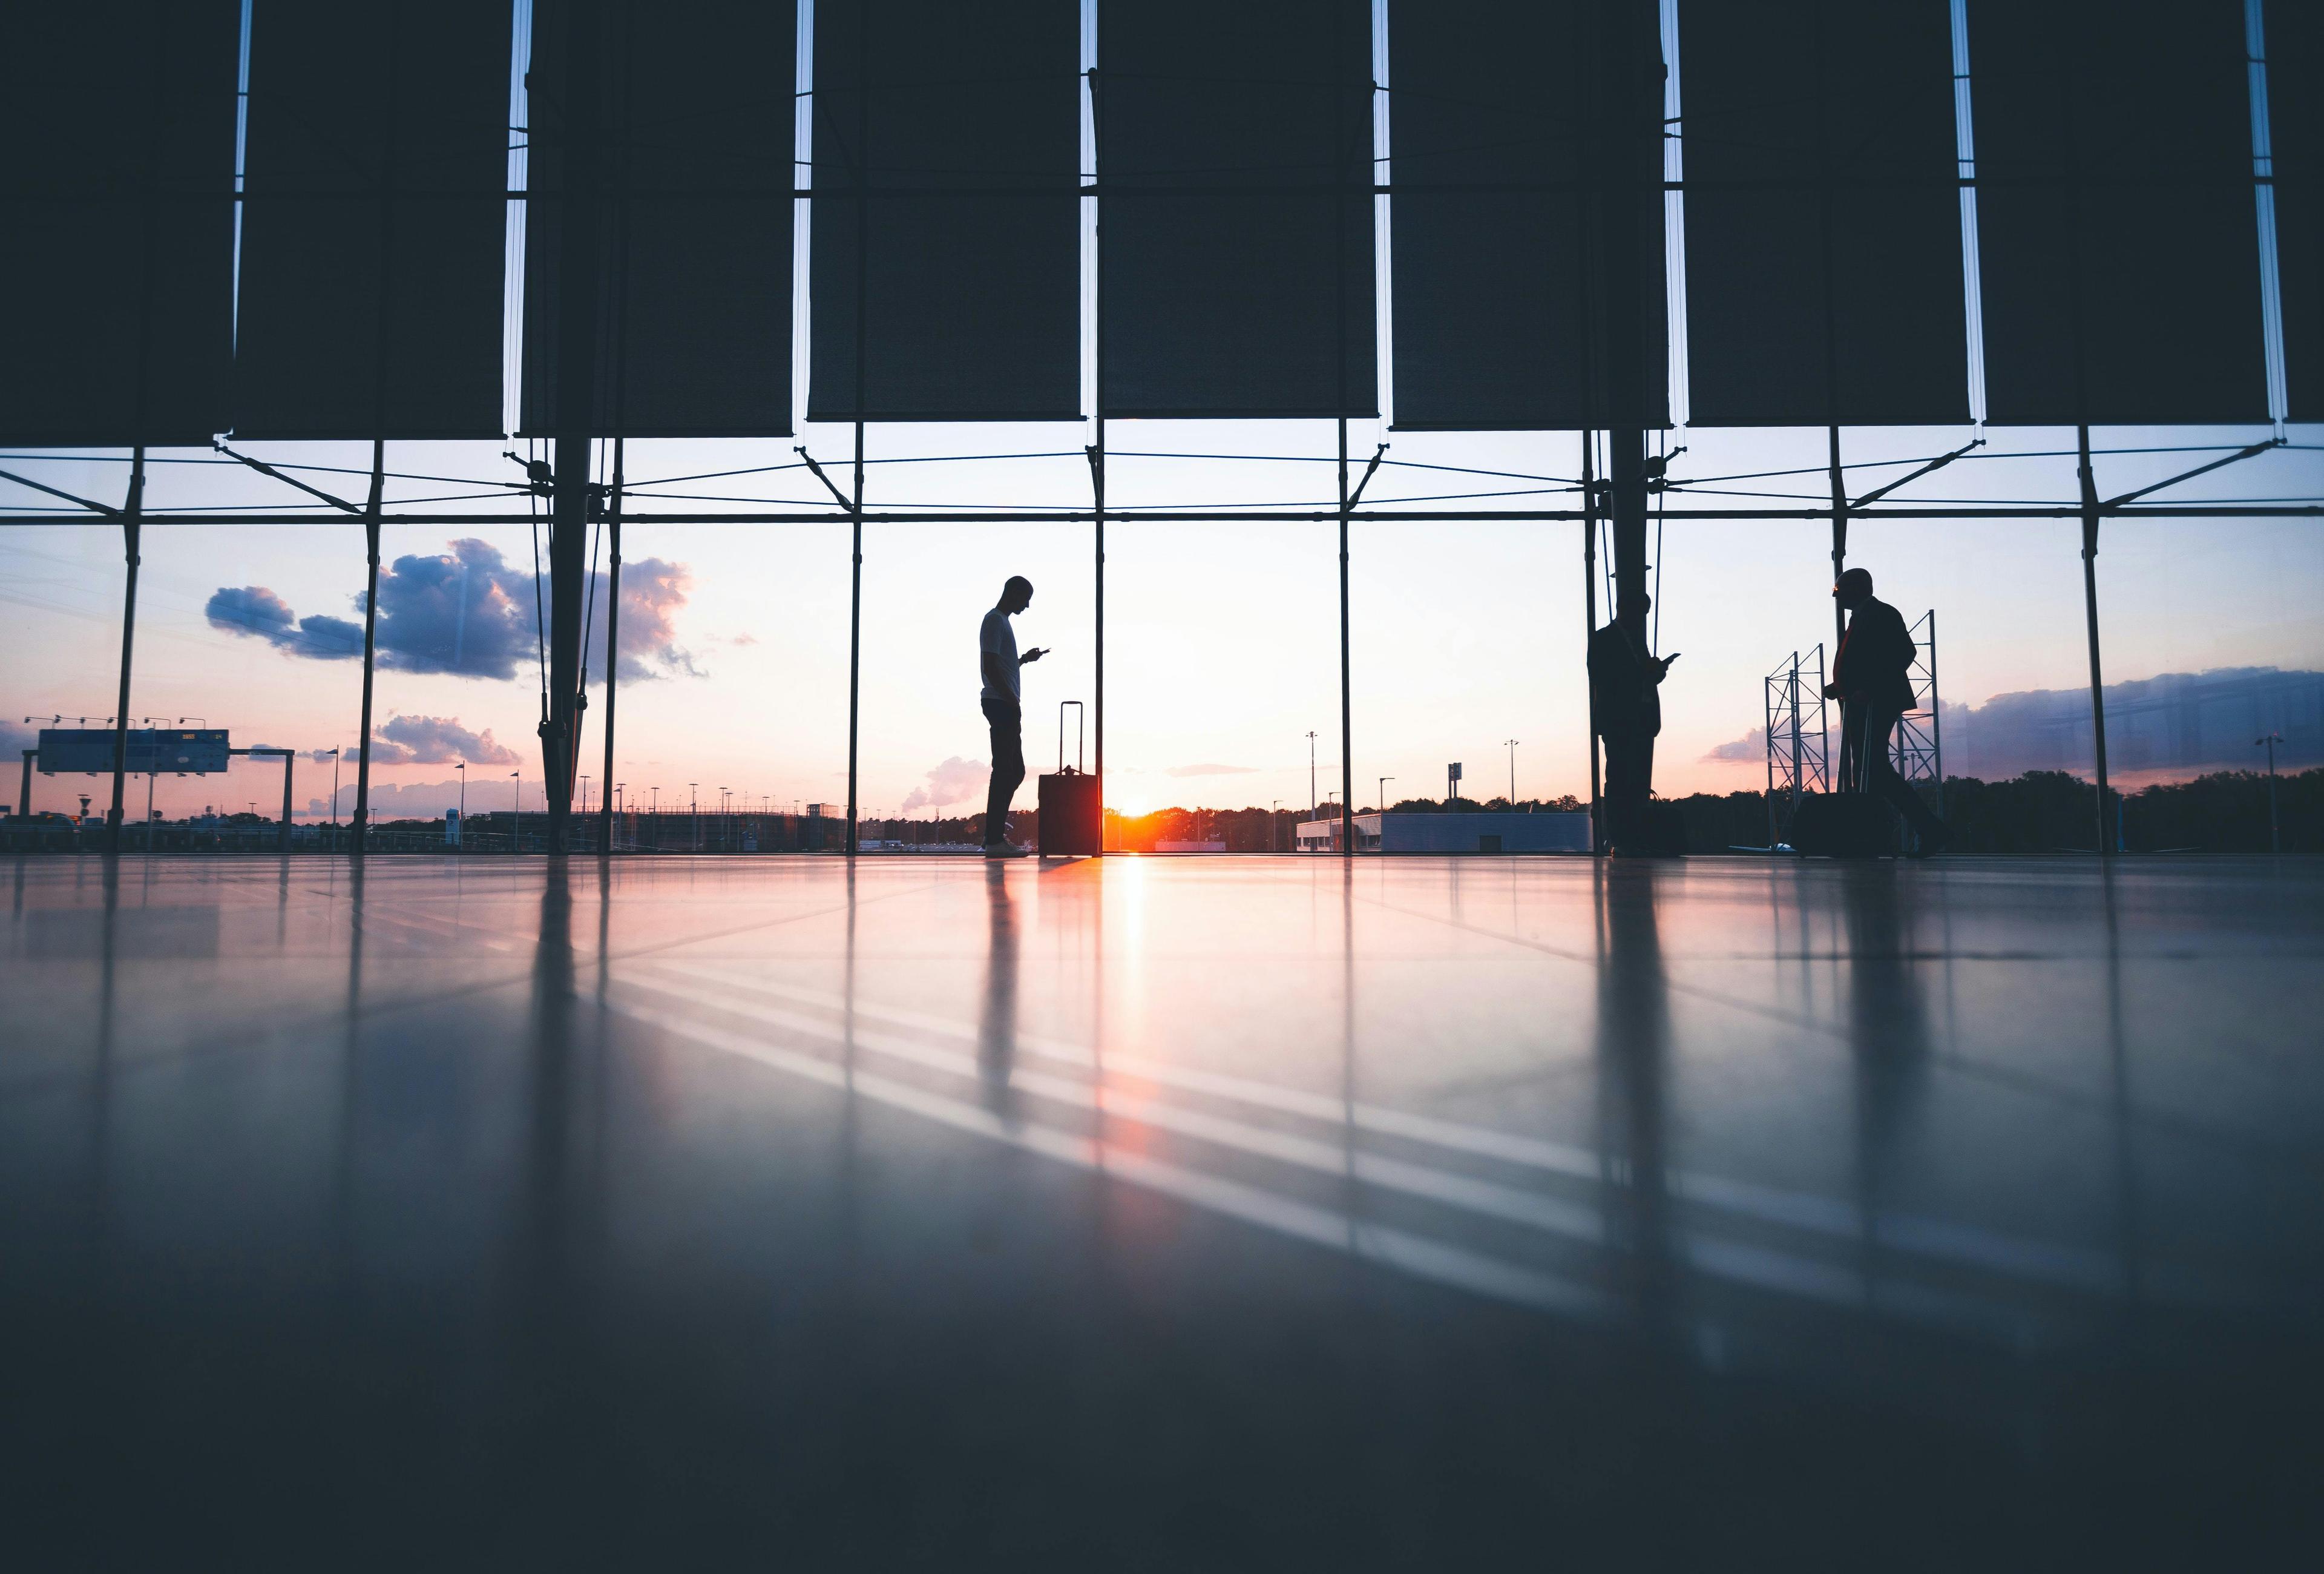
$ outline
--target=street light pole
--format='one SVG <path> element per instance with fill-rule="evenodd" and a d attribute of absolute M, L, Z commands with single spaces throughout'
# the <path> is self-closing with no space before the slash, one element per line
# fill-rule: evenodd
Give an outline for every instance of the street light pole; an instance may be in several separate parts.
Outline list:
<path fill-rule="evenodd" d="M 1316 733 L 1311 729 L 1305 736 L 1311 745 L 1311 819 L 1317 810 L 1315 745 Z"/>
<path fill-rule="evenodd" d="M 515 790 L 515 807 L 512 835 L 512 856 L 521 852 L 521 770 L 511 773 Z"/>
<path fill-rule="evenodd" d="M 1388 801 L 1385 792 L 1385 786 L 1388 782 L 1396 779 L 1392 776 L 1382 776 L 1378 779 L 1379 782 L 1379 809 L 1384 816 L 1388 808 Z"/>
<path fill-rule="evenodd" d="M 2255 741 L 2266 748 L 2269 793 L 2271 853 L 2277 856 L 2281 854 L 2276 773 L 2274 755 L 2275 746 L 2282 741 L 2279 733 L 2272 732 Z"/>
<path fill-rule="evenodd" d="M 1515 810 L 1517 801 L 1515 784 L 1514 760 L 1514 750 L 1520 740 L 1510 739 L 1504 741 L 1509 751 L 1509 791 L 1508 801 L 1511 810 Z"/>
<path fill-rule="evenodd" d="M 465 807 L 466 773 L 468 764 L 464 760 L 456 764 L 456 769 L 459 773 L 459 817 L 460 822 L 459 838 L 454 844 L 457 852 L 464 853 L 466 823 Z"/>

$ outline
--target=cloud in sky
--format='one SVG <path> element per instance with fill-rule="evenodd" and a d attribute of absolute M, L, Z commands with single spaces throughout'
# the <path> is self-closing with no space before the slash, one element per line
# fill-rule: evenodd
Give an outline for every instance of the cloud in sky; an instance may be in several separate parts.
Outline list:
<path fill-rule="evenodd" d="M 2105 687 L 2110 774 L 2127 782 L 2186 776 L 2209 771 L 2263 768 L 2264 757 L 2252 740 L 2271 730 L 2283 735 L 2277 763 L 2296 769 L 2324 763 L 2324 671 L 2242 666 L 2162 675 Z M 1946 774 L 2003 781 L 2037 769 L 2089 773 L 2094 751 L 2089 690 L 2076 688 L 2027 690 L 1993 696 L 1979 706 L 1944 704 L 1941 718 Z M 1764 759 L 1764 730 L 1756 727 L 1742 737 L 1716 746 L 1702 757 L 1707 762 L 1757 764 Z M 1838 746 L 1837 708 L 1831 714 L 1832 745 Z"/>
<path fill-rule="evenodd" d="M 472 538 L 449 542 L 444 553 L 401 556 L 381 572 L 376 636 L 379 664 L 390 670 L 500 680 L 514 679 L 537 665 L 538 619 L 548 616 L 547 580 L 540 581 L 541 603 L 535 607 L 535 579 L 529 566 L 511 566 L 495 546 Z M 620 678 L 625 682 L 661 677 L 702 675 L 689 653 L 678 643 L 676 619 L 691 592 L 691 574 L 684 564 L 647 557 L 624 565 L 620 625 Z M 210 624 L 226 632 L 263 640 L 291 656 L 327 660 L 358 658 L 362 653 L 361 597 L 355 597 L 355 620 L 316 613 L 302 617 L 271 588 L 252 586 L 217 589 L 204 608 Z M 601 682 L 605 665 L 606 575 L 594 571 L 587 579 L 590 671 Z"/>
<path fill-rule="evenodd" d="M 1754 727 L 1741 738 L 1716 745 L 1701 756 L 1704 762 L 1729 762 L 1761 763 L 1765 757 L 1766 735 L 1764 727 Z"/>
<path fill-rule="evenodd" d="M 19 768 L 23 751 L 37 747 L 37 731 L 10 719 L 0 719 L 0 764 Z"/>
<path fill-rule="evenodd" d="M 361 624 L 323 615 L 298 617 L 289 604 L 269 588 L 252 586 L 218 588 L 204 607 L 209 624 L 231 633 L 260 638 L 291 655 L 327 660 L 361 656 L 363 634 Z"/>
<path fill-rule="evenodd" d="M 1259 768 L 1223 764 L 1205 763 L 1168 768 L 1165 773 L 1173 778 L 1189 778 L 1248 773 L 1256 773 Z"/>
<path fill-rule="evenodd" d="M 497 741 L 489 727 L 480 734 L 459 726 L 456 718 L 396 715 L 374 730 L 372 758 L 376 764 L 445 764 L 465 760 L 474 764 L 519 764 L 520 755 Z"/>
<path fill-rule="evenodd" d="M 973 801 L 983 794 L 990 782 L 991 769 L 984 762 L 969 760 L 954 755 L 926 773 L 926 785 L 915 788 L 903 801 L 902 812 L 908 813 L 921 808 L 942 808 L 965 800 Z"/>

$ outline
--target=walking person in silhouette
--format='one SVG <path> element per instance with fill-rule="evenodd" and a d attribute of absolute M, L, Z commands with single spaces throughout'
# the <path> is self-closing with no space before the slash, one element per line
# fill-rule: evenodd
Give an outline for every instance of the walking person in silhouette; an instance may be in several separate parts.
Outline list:
<path fill-rule="evenodd" d="M 1034 588 L 1022 575 L 1008 579 L 997 604 L 984 615 L 980 634 L 980 664 L 982 681 L 982 708 L 991 727 L 991 771 L 984 827 L 984 852 L 988 857 L 1026 856 L 1029 850 L 1007 840 L 1009 806 L 1027 773 L 1021 745 L 1022 714 L 1019 669 L 1047 653 L 1038 646 L 1019 653 L 1011 617 L 1029 606 Z"/>
<path fill-rule="evenodd" d="M 1951 838 L 1949 829 L 1895 770 L 1889 752 L 1889 736 L 1904 714 L 1914 708 L 1915 699 L 1909 673 L 1918 650 L 1899 611 L 1873 596 L 1873 577 L 1863 568 L 1845 569 L 1831 593 L 1849 616 L 1823 694 L 1841 703 L 1844 783 L 1881 796 L 1901 813 L 1917 835 L 1916 857 L 1937 852 Z"/>
<path fill-rule="evenodd" d="M 1651 795 L 1655 739 L 1662 727 L 1658 689 L 1677 654 L 1658 659 L 1646 651 L 1646 616 L 1651 598 L 1641 589 L 1623 593 L 1613 622 L 1591 634 L 1588 647 L 1591 725 L 1605 748 L 1605 832 L 1615 854 L 1637 854 L 1653 850 L 1646 822 Z"/>

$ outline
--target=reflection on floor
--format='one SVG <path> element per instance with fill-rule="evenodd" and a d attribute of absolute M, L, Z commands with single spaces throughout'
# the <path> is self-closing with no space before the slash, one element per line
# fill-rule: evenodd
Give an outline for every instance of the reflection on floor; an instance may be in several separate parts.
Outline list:
<path fill-rule="evenodd" d="M 267 1561 L 656 1561 L 736 1552 L 809 1568 L 1001 1557 L 1095 1568 L 1462 1567 L 1465 1560 L 1877 1567 L 2179 1565 L 2313 1532 L 2324 1281 L 2324 868 L 2294 861 L 1830 865 L 1743 861 L 1135 859 L 1000 866 L 933 860 L 379 861 L 20 860 L 0 968 L 0 1325 L 14 1369 L 0 1400 L 11 1523 L 74 1566 L 217 1549 Z"/>

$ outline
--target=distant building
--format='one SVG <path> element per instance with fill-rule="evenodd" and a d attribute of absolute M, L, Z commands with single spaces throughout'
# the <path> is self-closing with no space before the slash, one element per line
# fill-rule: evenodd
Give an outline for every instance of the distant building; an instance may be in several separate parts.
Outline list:
<path fill-rule="evenodd" d="M 1443 813 L 1360 813 L 1352 819 L 1358 852 L 1454 854 L 1585 853 L 1591 849 L 1590 816 L 1585 812 L 1481 811 Z M 1304 852 L 1339 851 L 1339 819 L 1301 821 L 1296 828 L 1298 849 Z"/>

